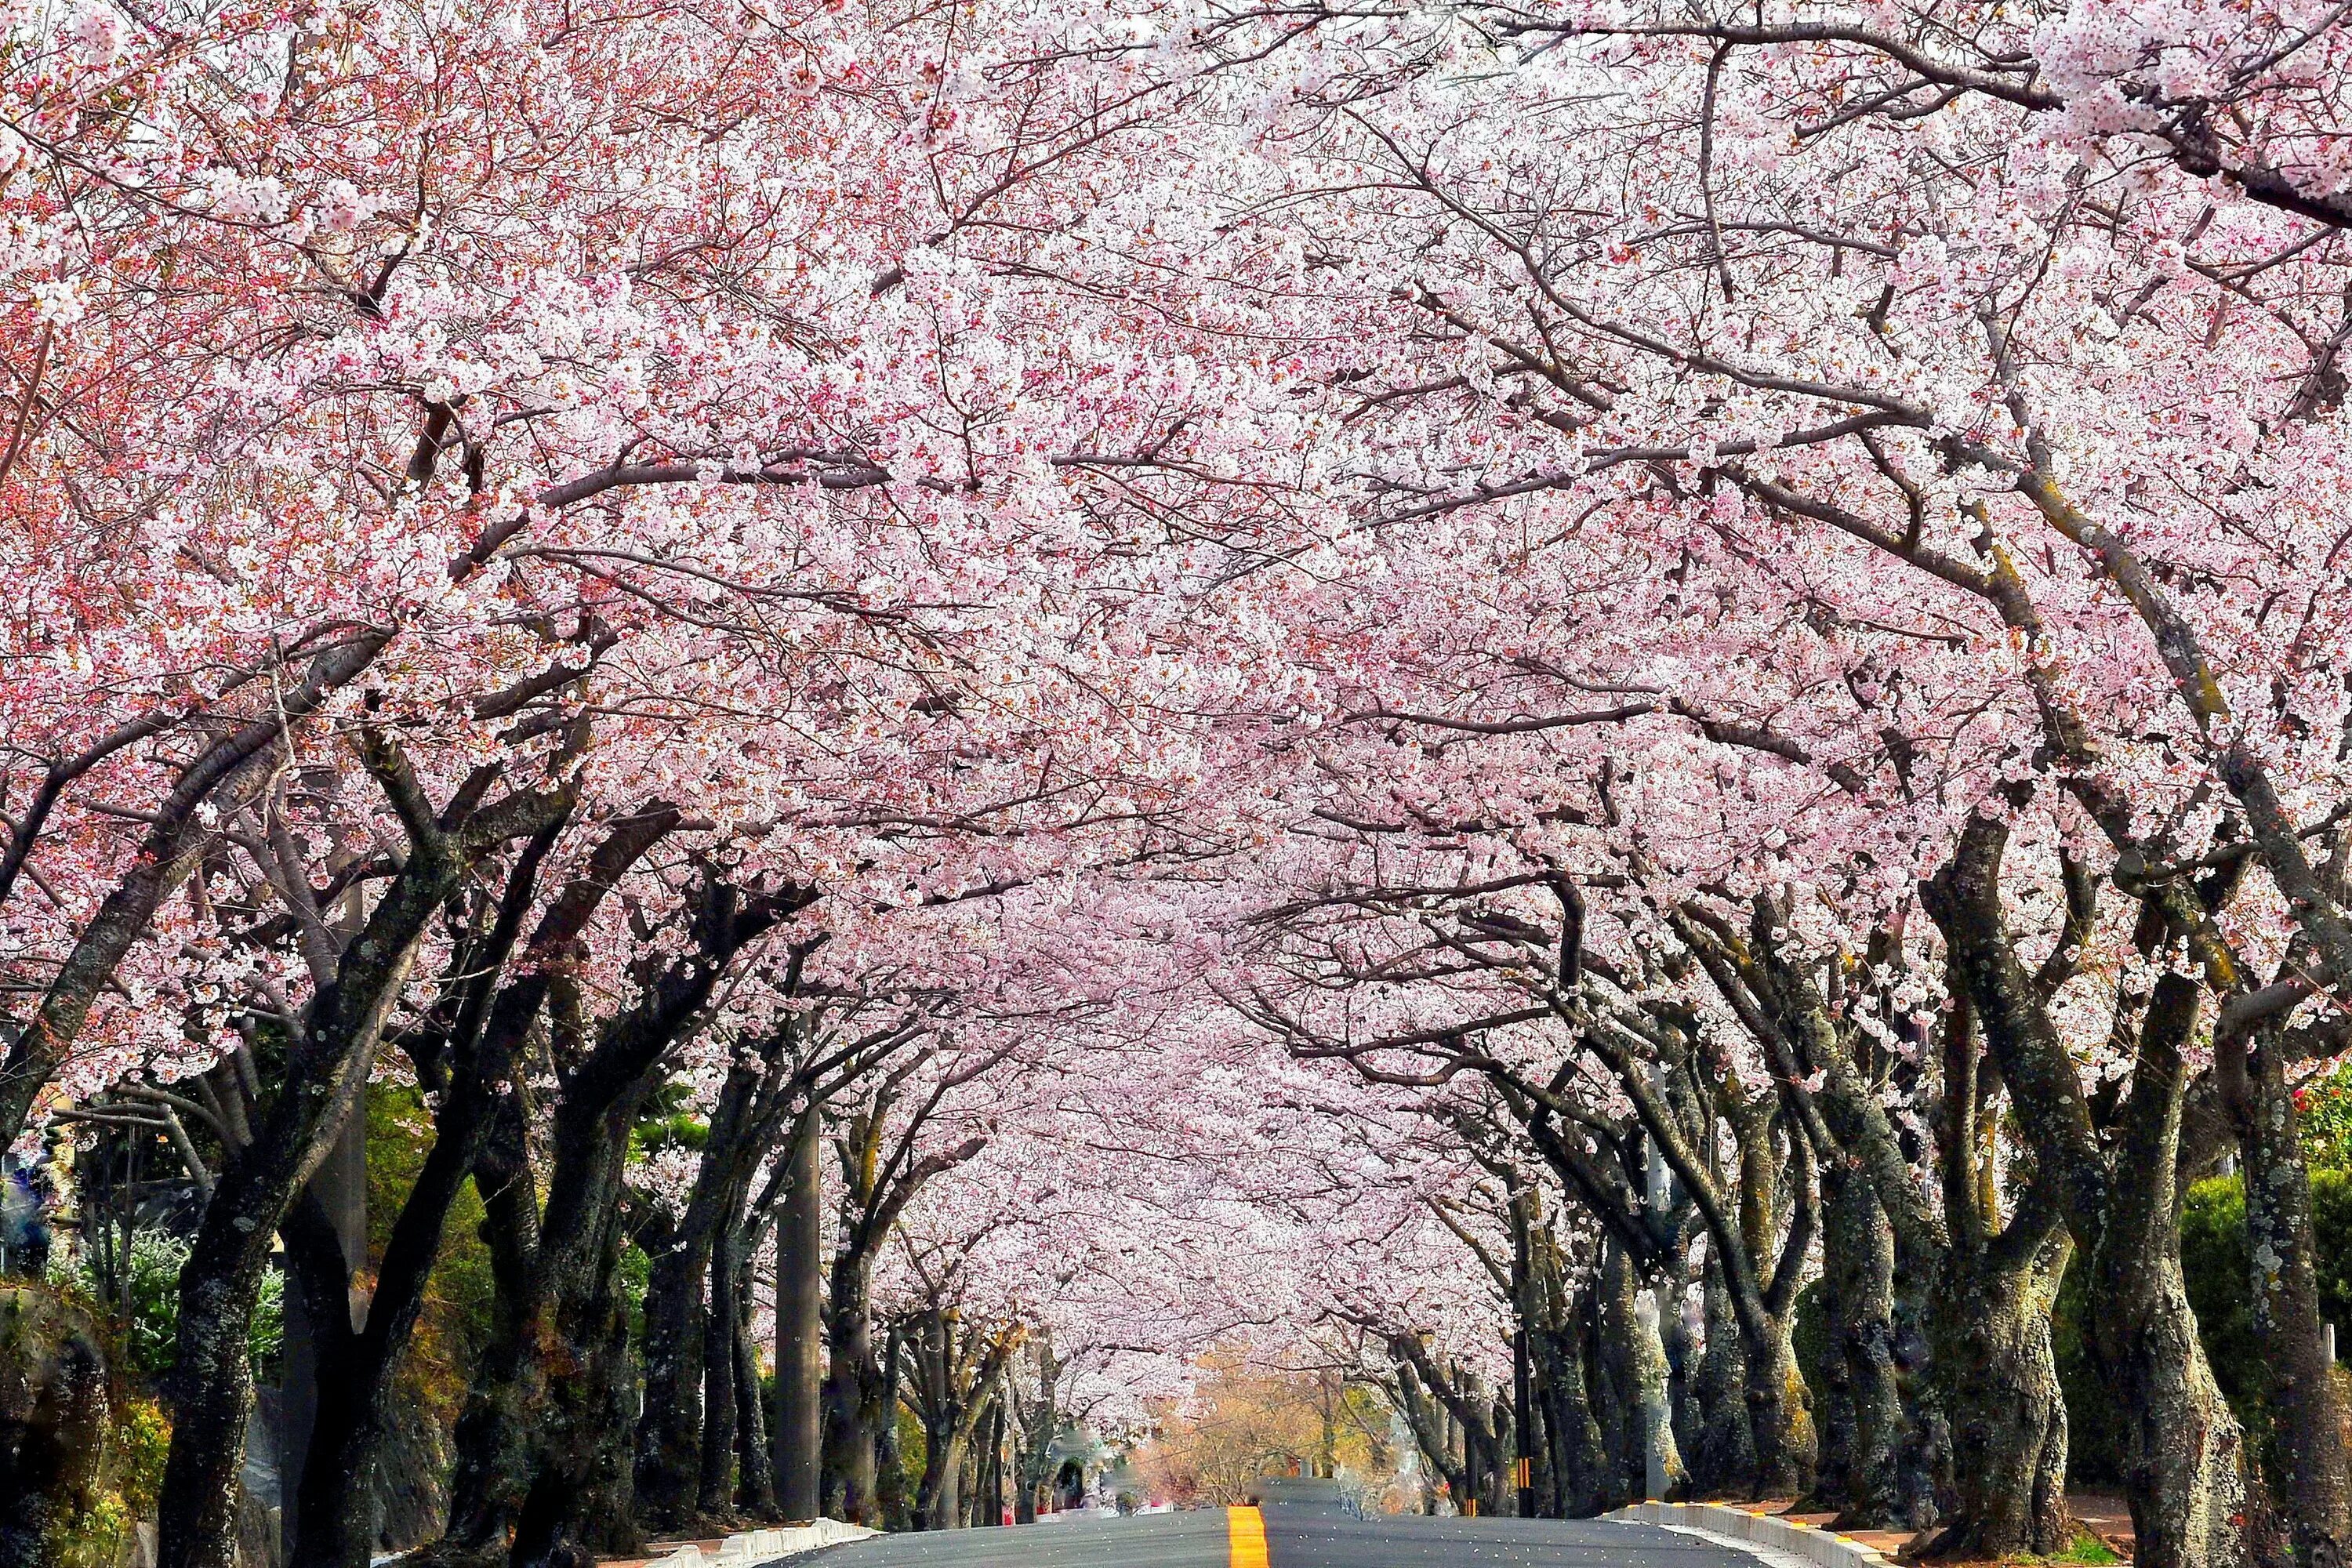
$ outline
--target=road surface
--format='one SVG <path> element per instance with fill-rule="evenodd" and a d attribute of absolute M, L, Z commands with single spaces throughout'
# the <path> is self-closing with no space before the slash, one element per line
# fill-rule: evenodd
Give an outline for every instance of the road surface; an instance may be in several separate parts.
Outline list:
<path fill-rule="evenodd" d="M 1358 1520 L 1337 1509 L 1271 1502 L 1265 1509 L 1207 1510 L 1115 1520 L 1087 1520 L 1046 1525 L 894 1536 L 832 1549 L 822 1555 L 817 1568 L 1758 1568 L 1757 1560 L 1698 1539 L 1646 1524 L 1617 1521 L 1373 1516 Z"/>

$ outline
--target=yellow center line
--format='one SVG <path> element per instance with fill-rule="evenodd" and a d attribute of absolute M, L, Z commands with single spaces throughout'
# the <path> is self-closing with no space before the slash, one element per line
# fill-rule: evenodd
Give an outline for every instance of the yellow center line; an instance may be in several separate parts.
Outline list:
<path fill-rule="evenodd" d="M 1230 1568 L 1268 1568 L 1267 1546 L 1262 1513 L 1256 1507 L 1233 1507 L 1228 1509 Z"/>

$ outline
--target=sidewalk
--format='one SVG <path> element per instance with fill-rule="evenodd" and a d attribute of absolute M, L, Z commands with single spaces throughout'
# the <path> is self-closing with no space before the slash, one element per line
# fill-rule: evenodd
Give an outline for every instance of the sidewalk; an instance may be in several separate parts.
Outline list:
<path fill-rule="evenodd" d="M 2119 1557 L 2128 1560 L 2134 1555 L 2135 1536 L 2126 1502 L 2118 1495 L 2095 1492 L 2069 1493 L 2068 1505 L 2078 1523 Z M 1740 1501 L 1710 1499 L 1718 1505 L 1827 1531 L 1837 1516 L 1828 1512 L 1793 1512 L 1794 1500 Z M 1916 1536 L 1905 1531 L 1848 1530 L 1837 1533 L 1880 1552 L 1891 1562 L 1902 1560 Z"/>

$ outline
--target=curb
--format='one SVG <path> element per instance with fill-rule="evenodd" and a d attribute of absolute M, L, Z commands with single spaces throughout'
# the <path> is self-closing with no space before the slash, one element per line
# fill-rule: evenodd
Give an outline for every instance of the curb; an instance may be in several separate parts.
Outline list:
<path fill-rule="evenodd" d="M 1822 1568 L 1895 1568 L 1877 1549 L 1822 1528 L 1718 1504 L 1645 1501 L 1612 1512 L 1604 1518 L 1698 1530 L 1769 1548 L 1803 1559 Z"/>
<path fill-rule="evenodd" d="M 810 1525 L 779 1529 L 762 1529 L 727 1536 L 716 1556 L 704 1553 L 698 1544 L 688 1543 L 650 1563 L 647 1568 L 744 1568 L 867 1538 L 878 1532 L 828 1519 L 819 1519 Z"/>

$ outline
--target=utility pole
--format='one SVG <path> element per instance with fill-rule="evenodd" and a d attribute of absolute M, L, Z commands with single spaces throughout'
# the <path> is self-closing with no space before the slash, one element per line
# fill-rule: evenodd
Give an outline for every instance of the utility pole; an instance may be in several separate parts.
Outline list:
<path fill-rule="evenodd" d="M 1645 1402 L 1644 1424 L 1651 1438 L 1646 1444 L 1645 1500 L 1663 1500 L 1671 1485 L 1664 1446 L 1659 1435 L 1671 1433 L 1671 1413 L 1661 1405 L 1665 1394 L 1662 1387 Z M 1654 1226 L 1663 1229 L 1675 1202 L 1675 1177 L 1657 1139 L 1646 1138 L 1646 1193 Z M 1647 1289 L 1661 1350 L 1664 1344 L 1664 1328 L 1674 1307 L 1671 1287 L 1661 1282 Z M 1663 1066 L 1654 1060 L 1648 1067 L 1653 1092 L 1662 1105 L 1667 1102 L 1665 1075 Z"/>
<path fill-rule="evenodd" d="M 1004 1454 L 1005 1426 L 1004 1394 L 1001 1394 L 992 1406 L 990 1421 L 989 1458 L 989 1525 L 1000 1526 L 1005 1523 L 1006 1506 Z"/>
<path fill-rule="evenodd" d="M 1515 1477 L 1518 1517 L 1534 1517 L 1537 1511 L 1533 1479 L 1531 1373 L 1528 1329 L 1523 1321 L 1514 1333 L 1514 1421 L 1516 1443 Z"/>
<path fill-rule="evenodd" d="M 1515 1450 L 1514 1480 L 1517 1490 L 1517 1513 L 1521 1518 L 1534 1517 L 1537 1511 L 1533 1479 L 1532 1373 L 1528 1321 L 1531 1301 L 1529 1254 L 1532 1247 L 1530 1196 L 1523 1191 L 1512 1194 L 1511 1208 L 1513 1237 L 1512 1293 L 1516 1321 L 1513 1337 L 1513 1418 Z"/>
<path fill-rule="evenodd" d="M 342 1301 L 311 1302 L 290 1266 L 283 1297 L 284 1328 L 281 1351 L 280 1419 L 276 1439 L 279 1491 L 279 1530 L 284 1551 L 291 1556 L 299 1534 L 299 1493 L 319 1403 L 320 1339 L 341 1338 L 365 1326 L 367 1305 L 352 1293 L 356 1270 L 367 1258 L 367 1097 L 363 1087 L 308 1185 L 323 1207 L 341 1255 L 336 1267 L 346 1286 Z M 339 1326 L 318 1321 L 317 1314 L 339 1311 L 344 1318 Z"/>
<path fill-rule="evenodd" d="M 812 1521 L 821 1511 L 823 1387 L 825 1349 L 822 1313 L 824 1263 L 822 1166 L 822 1116 L 814 1104 L 803 1112 L 793 1131 L 790 1154 L 792 1167 L 779 1225 L 776 1331 L 777 1430 L 772 1456 L 779 1508 L 785 1521 Z"/>

